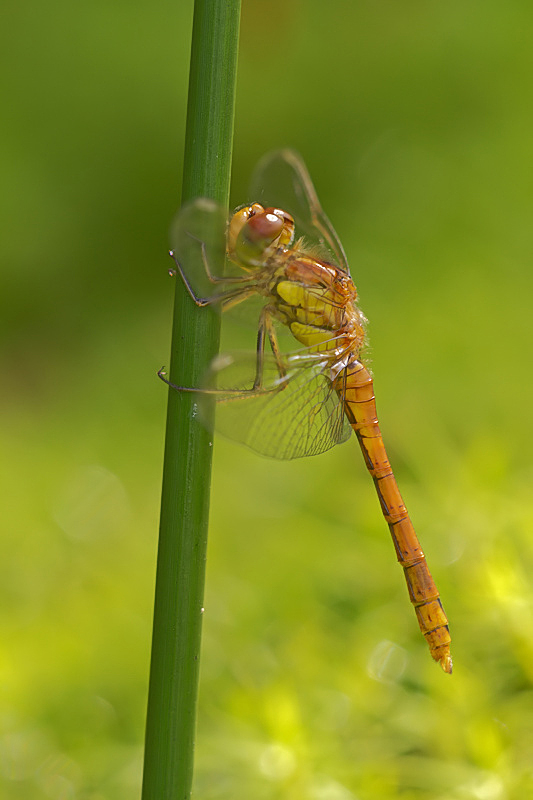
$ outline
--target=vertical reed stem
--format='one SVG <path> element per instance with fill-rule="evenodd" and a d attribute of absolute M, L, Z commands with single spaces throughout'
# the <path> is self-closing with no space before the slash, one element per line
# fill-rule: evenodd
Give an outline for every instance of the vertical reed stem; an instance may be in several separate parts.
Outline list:
<path fill-rule="evenodd" d="M 150 678 L 146 730 L 142 800 L 186 800 L 191 794 L 198 685 L 212 449 L 209 435 L 192 414 L 193 395 L 169 390 Z M 229 196 L 240 8 L 240 0 L 196 0 L 194 9 L 182 200 L 205 196 L 227 205 Z M 176 291 L 170 371 L 170 380 L 177 385 L 196 386 L 217 349 L 219 337 L 219 323 L 216 315 L 194 305 L 180 281 L 176 281 Z"/>

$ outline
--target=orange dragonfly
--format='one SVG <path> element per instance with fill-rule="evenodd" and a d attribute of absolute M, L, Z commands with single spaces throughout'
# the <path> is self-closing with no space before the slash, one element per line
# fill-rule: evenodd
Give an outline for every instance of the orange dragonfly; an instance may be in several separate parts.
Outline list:
<path fill-rule="evenodd" d="M 237 209 L 227 225 L 223 209 L 204 197 L 184 206 L 176 217 L 171 236 L 176 267 L 197 306 L 218 305 L 223 311 L 255 298 L 260 301 L 256 354 L 216 356 L 203 388 L 174 387 L 180 391 L 198 391 L 216 397 L 217 429 L 265 456 L 286 459 L 318 454 L 347 439 L 354 430 L 373 482 L 407 583 L 410 599 L 432 656 L 448 674 L 452 671 L 448 622 L 439 595 L 394 476 L 383 441 L 377 417 L 372 376 L 361 359 L 366 320 L 357 304 L 357 291 L 350 274 L 344 250 L 319 201 L 305 165 L 295 151 L 283 150 L 267 154 L 259 163 L 252 180 L 253 203 Z M 285 353 L 279 339 L 284 328 L 302 347 Z M 224 242 L 230 274 L 218 277 L 211 272 L 210 263 L 224 263 Z"/>

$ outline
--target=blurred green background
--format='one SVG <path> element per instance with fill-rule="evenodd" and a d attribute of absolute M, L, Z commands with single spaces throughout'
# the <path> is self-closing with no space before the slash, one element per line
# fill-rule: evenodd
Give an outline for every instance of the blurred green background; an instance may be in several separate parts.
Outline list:
<path fill-rule="evenodd" d="M 242 203 L 252 166 L 264 151 L 289 144 L 303 153 L 327 212 L 342 237 L 370 326 L 372 364 L 382 426 L 395 470 L 450 617 L 455 671 L 450 679 L 431 661 L 415 620 L 385 524 L 355 441 L 314 459 L 290 463 L 268 462 L 229 442 L 216 439 L 197 749 L 196 797 L 310 800 L 520 800 L 533 794 L 533 482 L 531 258 L 532 250 L 533 7 L 529 1 L 360 0 L 245 2 L 242 22 L 232 200 Z M 0 795 L 18 800 L 124 800 L 140 794 L 166 394 L 155 373 L 168 359 L 173 290 L 166 253 L 168 225 L 179 201 L 192 3 L 11 3 L 4 9 L 1 57 L 3 64 L 1 302 L 1 614 Z"/>

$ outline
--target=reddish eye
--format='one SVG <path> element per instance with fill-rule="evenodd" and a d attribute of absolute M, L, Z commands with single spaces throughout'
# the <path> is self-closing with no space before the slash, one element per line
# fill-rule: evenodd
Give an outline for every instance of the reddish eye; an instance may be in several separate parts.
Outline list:
<path fill-rule="evenodd" d="M 278 247 L 287 247 L 292 242 L 294 234 L 294 223 L 292 218 L 288 213 L 274 207 L 264 208 L 258 202 L 252 205 L 243 207 L 236 212 L 231 219 L 228 231 L 228 254 L 231 259 L 245 267 L 262 266 L 273 254 Z"/>
<path fill-rule="evenodd" d="M 248 237 L 250 241 L 257 241 L 271 242 L 279 236 L 284 227 L 284 220 L 273 213 L 264 212 L 254 215 L 247 221 Z"/>

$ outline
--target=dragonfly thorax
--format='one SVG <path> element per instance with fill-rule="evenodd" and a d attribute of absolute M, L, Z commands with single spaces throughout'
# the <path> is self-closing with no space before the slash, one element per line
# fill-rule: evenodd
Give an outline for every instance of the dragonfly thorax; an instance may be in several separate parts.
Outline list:
<path fill-rule="evenodd" d="M 270 300 L 277 317 L 286 325 L 297 340 L 305 346 L 327 353 L 329 357 L 349 351 L 357 357 L 364 340 L 364 317 L 356 305 L 357 292 L 350 278 L 333 265 L 296 252 L 284 251 L 285 269 L 275 275 L 270 291 Z"/>

